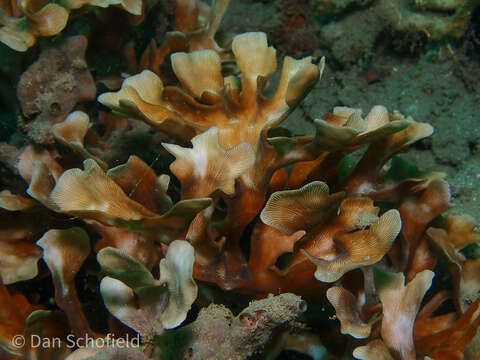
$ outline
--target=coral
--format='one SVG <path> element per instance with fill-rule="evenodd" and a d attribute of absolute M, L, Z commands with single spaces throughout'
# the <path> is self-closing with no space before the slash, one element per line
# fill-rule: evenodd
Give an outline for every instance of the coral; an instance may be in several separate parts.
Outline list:
<path fill-rule="evenodd" d="M 139 16 L 142 12 L 142 4 L 141 0 L 120 1 L 116 0 L 102 1 L 94 0 L 90 1 L 86 0 L 70 0 L 62 2 L 62 4 L 30 1 L 19 1 L 17 5 L 16 0 L 0 2 L 0 41 L 15 50 L 20 51 L 26 51 L 35 44 L 38 37 L 47 37 L 56 35 L 64 29 L 68 20 L 70 11 L 81 8 L 86 5 L 105 7 L 112 5 L 121 5 L 126 11 Z"/>
<path fill-rule="evenodd" d="M 20 51 L 25 51 L 36 43 L 36 38 L 56 35 L 63 30 L 67 23 L 68 19 L 68 11 L 63 7 L 55 3 L 47 4 L 38 8 L 38 4 L 33 4 L 26 2 L 21 2 L 21 8 L 15 8 L 17 16 L 13 16 L 13 6 L 9 9 L 7 1 L 0 9 L 0 25 L 3 25 L 0 29 L 0 41 L 15 50 Z"/>
<path fill-rule="evenodd" d="M 55 300 L 57 304 L 65 313 L 72 327 L 72 331 L 80 337 L 85 334 L 93 334 L 89 327 L 88 322 L 82 311 L 82 306 L 78 299 L 75 284 L 75 278 L 77 274 L 90 252 L 90 245 L 87 233 L 82 228 L 72 228 L 65 230 L 50 230 L 43 235 L 41 239 L 37 241 L 37 245 L 43 249 L 43 258 L 51 272 L 55 288 Z"/>
<path fill-rule="evenodd" d="M 127 57 L 130 61 L 130 68 L 137 72 L 148 69 L 156 73 L 157 75 L 165 77 L 162 67 L 165 66 L 170 55 L 177 52 L 184 51 L 204 50 L 208 49 L 216 51 L 224 60 L 230 60 L 230 55 L 228 50 L 223 48 L 216 42 L 215 37 L 224 14 L 229 4 L 230 0 L 215 0 L 211 6 L 204 2 L 199 0 L 175 0 L 175 19 L 172 31 L 166 33 L 163 43 L 158 47 L 156 41 L 152 40 L 148 47 L 144 51 L 141 58 L 137 61 L 132 44 L 128 45 L 125 49 Z"/>
<path fill-rule="evenodd" d="M 57 348 L 41 348 L 30 340 L 42 337 L 46 339 L 65 337 L 68 332 L 68 327 L 62 313 L 47 311 L 36 305 L 32 305 L 24 295 L 10 290 L 4 285 L 0 283 L 0 302 L 1 306 L 0 317 L 1 321 L 0 330 L 0 347 L 7 352 L 1 356 L 7 359 L 29 358 L 42 357 L 54 359 L 61 359 L 66 357 L 69 352 L 66 346 L 60 346 Z M 14 337 L 20 334 L 24 334 L 26 341 L 24 347 L 15 346 Z"/>
<path fill-rule="evenodd" d="M 478 348 L 479 306 L 478 258 L 468 251 L 480 241 L 474 219 L 464 215 L 444 215 L 452 206 L 452 196 L 443 174 L 422 172 L 396 158 L 414 143 L 431 135 L 434 127 L 377 104 L 364 114 L 361 109 L 341 106 L 314 121 L 315 134 L 293 136 L 279 127 L 320 79 L 325 68 L 325 59 L 285 57 L 277 73 L 277 50 L 267 42 L 266 33 L 252 32 L 234 36 L 230 53 L 213 39 L 228 1 L 213 2 L 209 8 L 202 1 L 177 1 L 175 30 L 158 49 L 165 57 L 147 64 L 159 73 L 168 54 L 175 79 L 170 83 L 150 69 L 126 78 L 118 91 L 102 93 L 97 99 L 113 113 L 98 112 L 97 104 L 88 104 L 88 114 L 75 108 L 77 103 L 91 100 L 96 90 L 84 56 L 87 40 L 78 36 L 42 52 L 41 58 L 24 73 L 17 93 L 25 116 L 34 118 L 23 125 L 30 141 L 8 157 L 9 145 L 1 145 L 2 166 L 24 186 L 8 186 L 0 195 L 0 349 L 15 357 L 60 359 L 144 359 L 195 358 L 245 359 L 260 353 L 271 359 L 285 349 L 324 358 L 395 359 L 460 359 Z M 115 159 L 121 146 L 127 154 L 133 150 L 125 140 L 140 122 L 162 135 L 157 151 L 152 163 L 136 152 L 123 159 Z M 38 334 L 43 327 L 45 339 L 60 338 L 56 354 L 29 343 L 17 349 L 11 341 L 16 334 Z M 67 335 L 97 340 L 93 346 L 67 347 Z M 141 132 L 141 147 L 149 148 L 153 134 Z M 162 157 L 166 165 L 153 168 Z M 172 39 L 181 43 L 181 49 L 171 44 Z M 234 65 L 226 70 L 226 58 Z"/>
<path fill-rule="evenodd" d="M 114 316 L 146 338 L 161 334 L 166 329 L 176 327 L 184 321 L 191 306 L 197 295 L 197 287 L 192 278 L 194 255 L 192 246 L 184 241 L 177 240 L 171 243 L 165 257 L 160 263 L 160 280 L 155 280 L 149 271 L 139 262 L 117 249 L 111 248 L 104 248 L 98 254 L 98 260 L 106 276 L 100 284 L 100 290 L 107 308 Z"/>
<path fill-rule="evenodd" d="M 268 190 L 268 184 L 275 170 L 291 162 L 287 155 L 277 153 L 274 147 L 268 143 L 266 136 L 267 130 L 279 124 L 293 109 L 304 94 L 313 84 L 319 76 L 321 69 L 311 63 L 311 59 L 295 60 L 287 57 L 283 66 L 282 76 L 275 96 L 271 99 L 260 99 L 262 104 L 256 105 L 260 90 L 257 77 L 266 77 L 276 70 L 275 50 L 267 45 L 265 34 L 259 33 L 250 33 L 235 38 L 231 46 L 244 76 L 241 80 L 242 92 L 239 92 L 239 79 L 232 76 L 224 79 L 220 72 L 220 56 L 212 50 L 196 51 L 188 54 L 178 53 L 172 57 L 173 68 L 183 86 L 189 93 L 180 92 L 174 87 L 163 87 L 161 80 L 148 70 L 126 80 L 118 93 L 109 93 L 101 95 L 99 99 L 102 103 L 113 108 L 118 112 L 139 118 L 157 128 L 187 140 L 213 126 L 217 126 L 219 130 L 209 136 L 219 138 L 209 142 L 211 148 L 216 142 L 227 151 L 226 155 L 241 150 L 233 148 L 246 141 L 244 155 L 237 158 L 246 164 L 231 172 L 233 175 L 243 168 L 243 173 L 239 174 L 239 195 L 229 200 L 233 213 L 229 214 L 230 218 L 235 219 L 236 227 L 228 235 L 231 251 L 240 263 L 244 261 L 239 251 L 239 236 L 245 227 L 259 211 Z M 214 149 L 200 151 L 199 161 L 193 162 L 199 175 L 206 171 L 214 171 L 213 159 L 205 155 Z M 189 173 L 188 167 L 181 168 L 178 158 L 172 169 L 177 174 Z M 250 166 L 253 162 L 242 157 L 255 151 L 254 166 Z M 182 154 L 177 147 L 167 146 L 168 151 L 174 150 L 177 157 Z M 248 206 L 248 211 L 241 214 L 234 213 L 244 206 Z M 227 82 L 227 94 L 221 92 L 224 80 Z M 187 184 L 180 174 L 184 195 Z M 207 74 L 202 81 L 198 81 L 198 74 Z M 194 138 L 194 143 L 205 144 L 198 138 Z M 255 54 L 257 60 L 251 61 L 251 54 Z M 202 164 L 206 164 L 206 169 L 197 169 Z M 308 157 L 313 156 L 306 152 L 303 156 Z M 183 99 L 190 99 L 186 104 Z"/>

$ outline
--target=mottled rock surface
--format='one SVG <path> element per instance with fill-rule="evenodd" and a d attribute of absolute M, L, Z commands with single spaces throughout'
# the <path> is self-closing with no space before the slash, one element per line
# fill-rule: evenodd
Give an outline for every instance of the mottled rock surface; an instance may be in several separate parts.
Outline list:
<path fill-rule="evenodd" d="M 277 296 L 270 296 L 265 299 L 254 301 L 236 317 L 225 307 L 221 305 L 211 305 L 207 308 L 202 309 L 197 319 L 191 326 L 193 335 L 192 344 L 187 351 L 185 358 L 198 360 L 215 359 L 222 359 L 239 360 L 246 359 L 251 355 L 260 350 L 271 340 L 276 330 L 290 327 L 297 317 L 306 310 L 306 304 L 300 297 L 293 294 L 288 293 Z"/>
<path fill-rule="evenodd" d="M 34 142 L 41 144 L 48 144 L 53 142 L 53 137 L 49 130 L 53 124 L 63 121 L 78 103 L 95 100 L 96 88 L 85 59 L 85 52 L 87 48 L 87 39 L 83 36 L 74 36 L 54 47 L 48 48 L 42 52 L 38 60 L 29 67 L 22 75 L 18 84 L 17 94 L 25 120 L 22 128 Z"/>

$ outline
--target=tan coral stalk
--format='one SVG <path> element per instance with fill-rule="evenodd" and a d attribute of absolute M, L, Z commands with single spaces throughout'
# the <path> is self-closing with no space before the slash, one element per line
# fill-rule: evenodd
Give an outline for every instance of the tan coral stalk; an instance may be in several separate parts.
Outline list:
<path fill-rule="evenodd" d="M 87 234 L 82 228 L 73 228 L 65 230 L 49 230 L 37 243 L 43 250 L 43 258 L 51 271 L 55 288 L 55 300 L 58 305 L 67 315 L 72 329 L 77 337 L 85 337 L 87 334 L 91 336 L 94 335 L 82 310 L 82 306 L 77 296 L 75 278 L 77 274 L 90 252 L 90 242 Z"/>
<path fill-rule="evenodd" d="M 389 349 L 402 359 L 407 360 L 416 360 L 414 341 L 413 343 L 413 330 L 414 322 L 420 307 L 423 297 L 430 287 L 434 276 L 432 271 L 426 270 L 417 274 L 413 280 L 406 284 L 404 275 L 402 273 L 390 274 L 377 271 L 376 276 L 376 283 L 377 293 L 383 305 L 383 316 L 381 330 L 382 339 Z"/>
<path fill-rule="evenodd" d="M 368 114 L 372 113 L 372 123 L 378 125 L 384 123 L 387 118 L 389 122 L 373 131 L 365 133 L 364 141 L 371 142 L 367 150 L 353 172 L 344 182 L 341 187 L 349 193 L 356 194 L 367 194 L 376 191 L 376 184 L 382 167 L 392 156 L 402 151 L 411 144 L 425 137 L 430 136 L 433 132 L 433 127 L 428 124 L 415 122 L 410 116 L 406 118 L 398 112 L 394 112 L 390 117 L 385 109 L 376 107 Z M 382 118 L 385 120 L 378 120 Z"/>

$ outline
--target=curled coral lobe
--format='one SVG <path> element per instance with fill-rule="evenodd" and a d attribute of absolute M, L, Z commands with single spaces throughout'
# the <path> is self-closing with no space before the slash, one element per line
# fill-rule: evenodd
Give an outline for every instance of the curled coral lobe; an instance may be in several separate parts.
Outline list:
<path fill-rule="evenodd" d="M 112 109 L 123 116 L 140 119 L 160 130 L 185 139 L 189 139 L 197 133 L 195 129 L 199 127 L 197 124 L 187 121 L 178 113 L 178 109 L 170 105 L 168 101 L 163 101 L 164 89 L 163 83 L 157 75 L 149 70 L 145 70 L 138 74 L 128 78 L 123 82 L 120 90 L 115 93 L 104 93 L 98 97 L 98 101 L 104 105 Z M 183 100 L 177 96 L 172 99 L 173 106 Z"/>
<path fill-rule="evenodd" d="M 52 130 L 54 137 L 65 145 L 73 143 L 78 146 L 84 147 L 83 140 L 88 130 L 90 122 L 88 115 L 80 111 L 75 111 L 68 116 L 62 123 L 57 124 L 52 127 Z"/>
<path fill-rule="evenodd" d="M 122 281 L 126 285 L 131 288 L 150 286 L 154 284 L 155 280 L 153 276 L 150 272 L 144 265 L 124 251 L 116 248 L 107 247 L 99 251 L 97 255 L 97 259 L 102 268 L 102 271 L 107 275 L 111 277 Z"/>
<path fill-rule="evenodd" d="M 121 281 L 108 276 L 102 279 L 100 286 L 100 290 L 102 294 L 104 302 L 109 312 L 123 323 L 127 325 L 143 336 L 152 336 L 156 333 L 160 334 L 163 329 L 154 329 L 152 320 L 156 315 L 154 306 L 138 306 L 134 290 Z M 158 295 L 162 295 L 161 291 Z"/>
<path fill-rule="evenodd" d="M 57 141 L 70 148 L 75 152 L 80 155 L 81 158 L 86 159 L 90 158 L 94 160 L 104 169 L 105 169 L 109 166 L 99 158 L 93 155 L 85 148 L 84 141 L 86 135 L 90 125 L 90 120 L 87 114 L 80 111 L 75 111 L 67 116 L 67 118 L 62 122 L 54 125 L 51 130 L 53 135 Z"/>
<path fill-rule="evenodd" d="M 37 276 L 38 272 L 37 263 L 42 256 L 41 249 L 27 241 L 17 241 L 13 242 L 7 241 L 2 241 L 0 244 L 0 255 L 2 259 L 0 262 L 0 278 L 3 284 L 7 285 L 22 281 L 33 279 Z"/>
<path fill-rule="evenodd" d="M 235 38 L 232 43 L 232 49 L 238 66 L 242 72 L 242 91 L 244 95 L 243 100 L 250 101 L 256 98 L 257 88 L 257 80 L 259 77 L 266 78 L 273 74 L 277 70 L 276 51 L 274 47 L 268 46 L 266 34 L 258 32 L 253 32 L 240 35 Z"/>
<path fill-rule="evenodd" d="M 289 235 L 299 230 L 310 230 L 315 226 L 323 224 L 327 222 L 332 212 L 334 212 L 344 194 L 342 193 L 329 194 L 328 184 L 318 181 L 310 183 L 299 189 L 295 190 L 278 191 L 271 195 L 261 213 L 260 217 L 263 222 Z"/>
<path fill-rule="evenodd" d="M 194 249 L 187 241 L 176 240 L 170 244 L 165 258 L 160 261 L 160 283 L 167 284 L 168 290 L 170 295 L 168 304 L 161 316 L 162 325 L 166 328 L 174 328 L 181 324 L 185 319 L 189 310 L 196 298 L 198 290 L 197 286 L 192 277 L 194 258 Z"/>
<path fill-rule="evenodd" d="M 169 210 L 172 205 L 172 201 L 166 193 L 168 187 L 168 177 L 163 176 L 157 177 L 152 168 L 137 156 L 131 155 L 125 164 L 120 165 L 107 171 L 107 175 L 117 184 L 121 187 L 125 194 L 128 194 L 129 198 L 141 204 L 151 211 L 157 213 L 163 213 Z M 165 185 L 165 180 L 167 184 Z"/>
<path fill-rule="evenodd" d="M 366 319 L 366 314 L 363 313 L 362 308 L 365 302 L 365 297 L 363 293 L 357 298 L 349 291 L 340 286 L 335 286 L 328 289 L 326 295 L 328 300 L 335 308 L 337 318 L 338 318 L 341 324 L 341 328 L 340 330 L 342 334 L 347 334 L 360 339 L 369 337 L 372 329 L 372 325 L 379 319 L 375 316 L 370 319 Z"/>
<path fill-rule="evenodd" d="M 202 100 L 207 103 L 211 102 L 214 103 L 219 101 L 219 93 L 223 87 L 224 80 L 221 71 L 221 61 L 219 56 L 214 50 L 201 50 L 191 53 L 174 53 L 171 57 L 173 70 L 183 87 L 194 97 Z"/>
<path fill-rule="evenodd" d="M 392 209 L 380 216 L 377 221 L 371 224 L 369 230 L 362 230 L 338 236 L 334 241 L 336 246 L 341 252 L 334 260 L 317 258 L 309 254 L 307 251 L 303 250 L 304 254 L 316 265 L 315 277 L 319 280 L 325 282 L 333 282 L 338 280 L 345 273 L 351 270 L 376 263 L 381 260 L 391 247 L 399 232 L 401 227 L 401 220 L 398 211 Z"/>
<path fill-rule="evenodd" d="M 177 158 L 170 166 L 172 173 L 179 179 L 182 184 L 182 198 L 197 198 L 207 196 L 218 189 L 228 195 L 232 195 L 235 191 L 235 179 L 252 167 L 255 161 L 255 154 L 250 144 L 243 142 L 229 149 L 225 149 L 220 145 L 218 137 L 219 131 L 217 127 L 212 127 L 207 131 L 193 138 L 191 141 L 193 145 L 192 149 L 182 147 L 172 144 L 161 144 Z"/>
<path fill-rule="evenodd" d="M 480 233 L 476 231 L 477 223 L 471 216 L 467 215 L 448 215 L 445 220 L 445 224 L 446 230 L 452 243 L 456 249 L 462 249 L 471 244 L 475 243 L 480 242 Z"/>
<path fill-rule="evenodd" d="M 390 353 L 384 343 L 379 338 L 370 342 L 366 345 L 358 347 L 354 350 L 353 355 L 356 359 L 365 360 L 373 360 L 371 359 L 380 360 L 394 360 L 393 356 Z"/>
<path fill-rule="evenodd" d="M 261 218 L 263 222 L 288 234 L 301 230 L 306 230 L 305 238 L 300 248 L 301 252 L 294 254 L 289 264 L 293 265 L 305 260 L 302 253 L 317 266 L 315 275 L 318 280 L 325 282 L 333 282 L 339 279 L 345 272 L 378 262 L 391 247 L 401 228 L 400 216 L 397 210 L 390 210 L 378 217 L 378 208 L 373 207 L 373 202 L 367 198 L 353 198 L 344 200 L 340 205 L 340 212 L 338 206 L 345 193 L 336 193 L 329 196 L 327 184 L 317 181 L 306 185 L 300 189 L 275 192 L 270 198 L 261 214 Z"/>
<path fill-rule="evenodd" d="M 23 196 L 12 194 L 12 192 L 8 190 L 0 191 L 0 208 L 9 211 L 26 211 L 31 210 L 35 208 L 37 204 L 33 199 L 27 198 Z"/>
<path fill-rule="evenodd" d="M 0 41 L 16 51 L 26 51 L 35 44 L 37 38 L 44 36 L 52 36 L 61 32 L 66 26 L 68 18 L 68 11 L 63 7 L 57 4 L 51 3 L 34 10 L 22 6 L 21 9 L 24 17 L 18 18 L 5 16 L 0 23 L 3 25 L 0 29 Z"/>
<path fill-rule="evenodd" d="M 105 303 L 110 312 L 121 321 L 142 335 L 147 337 L 160 334 L 166 329 L 175 327 L 185 320 L 187 313 L 197 296 L 197 286 L 192 278 L 194 255 L 194 249 L 187 241 L 175 240 L 170 244 L 166 256 L 160 263 L 160 279 L 156 280 L 146 268 L 131 256 L 117 249 L 111 248 L 102 249 L 97 256 L 103 270 L 108 276 L 103 279 L 101 285 L 101 292 Z"/>
<path fill-rule="evenodd" d="M 31 199 L 18 195 L 12 194 L 9 190 L 0 191 L 0 255 L 2 259 L 0 262 L 0 279 L 3 284 L 7 285 L 35 278 L 38 273 L 37 263 L 41 256 L 41 250 L 30 240 L 35 236 L 39 234 L 45 226 L 43 213 L 37 202 Z M 36 222 L 31 221 L 32 213 L 38 217 Z"/>
<path fill-rule="evenodd" d="M 71 169 L 64 172 L 58 181 L 50 196 L 57 206 L 63 211 L 73 214 L 77 214 L 81 217 L 92 218 L 98 221 L 112 225 L 115 223 L 115 218 L 121 218 L 127 220 L 137 220 L 146 216 L 153 216 L 154 214 L 135 201 L 131 200 L 113 180 L 105 174 L 97 164 L 92 160 L 86 160 L 84 163 L 84 170 L 76 169 Z"/>
<path fill-rule="evenodd" d="M 411 121 L 404 119 L 390 119 L 387 109 L 383 106 L 378 105 L 373 107 L 367 115 L 363 119 L 361 110 L 347 107 L 335 107 L 332 114 L 327 114 L 324 119 L 318 119 L 315 121 L 317 132 L 316 142 L 326 150 L 334 150 L 340 148 L 352 148 L 378 141 L 390 135 L 401 131 L 410 126 Z"/>
<path fill-rule="evenodd" d="M 35 162 L 35 166 L 33 170 L 29 187 L 27 189 L 27 193 L 42 204 L 49 209 L 54 211 L 58 211 L 58 206 L 50 199 L 50 194 L 53 189 L 55 185 L 55 179 L 52 174 L 50 170 L 45 163 L 37 160 Z"/>
<path fill-rule="evenodd" d="M 138 106 L 134 100 L 138 100 L 139 104 L 141 99 L 145 104 L 157 105 L 160 104 L 163 91 L 163 84 L 159 77 L 150 71 L 144 69 L 140 74 L 127 78 L 122 84 L 122 88 L 116 93 L 104 93 L 98 97 L 98 101 L 116 111 L 121 111 L 122 107 L 121 100 L 125 108 L 133 106 L 128 103 L 133 103 Z"/>
<path fill-rule="evenodd" d="M 371 130 L 367 124 L 367 130 L 362 134 L 361 132 L 358 137 L 352 136 L 352 145 L 356 144 L 360 145 L 365 144 L 369 144 L 368 148 L 358 163 L 353 171 L 342 183 L 341 188 L 346 190 L 349 194 L 366 194 L 373 193 L 377 190 L 375 185 L 380 176 L 380 171 L 385 163 L 393 156 L 398 153 L 405 150 L 411 144 L 419 140 L 429 136 L 433 133 L 433 127 L 428 124 L 415 122 L 410 116 L 406 118 L 397 111 L 390 115 L 383 106 L 376 106 L 370 111 L 365 120 L 366 124 L 371 123 Z"/>

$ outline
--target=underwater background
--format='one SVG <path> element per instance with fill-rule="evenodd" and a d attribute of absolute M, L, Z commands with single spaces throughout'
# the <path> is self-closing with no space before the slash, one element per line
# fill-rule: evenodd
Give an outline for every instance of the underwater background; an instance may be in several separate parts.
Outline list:
<path fill-rule="evenodd" d="M 480 0 L 224 0 L 210 1 L 180 0 L 0 0 L 0 359 L 435 359 L 480 359 L 480 261 L 478 224 L 480 213 Z M 114 346 L 107 335 L 118 339 L 141 339 L 138 346 Z M 69 342 L 69 337 L 103 339 L 90 347 Z M 13 342 L 19 334 L 26 340 L 20 347 Z"/>

